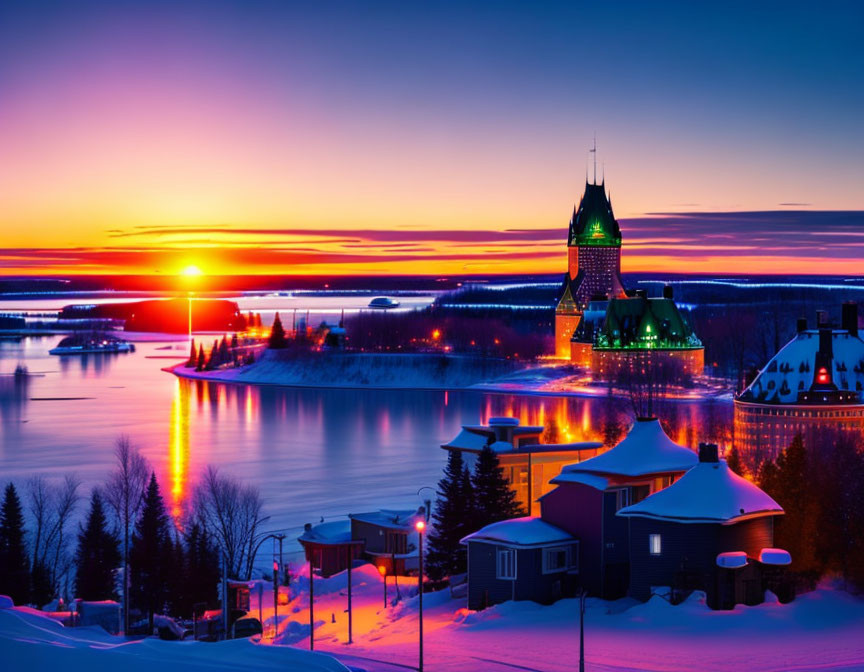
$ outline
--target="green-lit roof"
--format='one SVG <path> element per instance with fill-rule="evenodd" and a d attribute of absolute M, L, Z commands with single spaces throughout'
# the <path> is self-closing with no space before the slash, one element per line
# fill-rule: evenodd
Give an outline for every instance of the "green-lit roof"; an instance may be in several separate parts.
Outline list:
<path fill-rule="evenodd" d="M 574 209 L 570 224 L 568 242 L 568 246 L 621 246 L 621 235 L 620 228 L 613 214 L 611 203 L 607 197 L 604 184 L 586 184 L 585 191 L 578 207 Z"/>
<path fill-rule="evenodd" d="M 653 349 L 685 349 L 701 347 L 701 343 L 679 311 L 673 300 L 668 298 L 631 297 L 610 300 L 602 330 L 596 335 L 595 348 L 600 349 L 644 348 Z"/>

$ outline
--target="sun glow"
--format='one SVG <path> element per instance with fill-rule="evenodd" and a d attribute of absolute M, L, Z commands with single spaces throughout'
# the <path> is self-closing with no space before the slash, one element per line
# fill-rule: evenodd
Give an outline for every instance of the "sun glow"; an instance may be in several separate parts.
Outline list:
<path fill-rule="evenodd" d="M 203 271 L 196 265 L 192 264 L 185 267 L 181 272 L 182 275 L 188 277 L 198 277 L 203 275 Z"/>

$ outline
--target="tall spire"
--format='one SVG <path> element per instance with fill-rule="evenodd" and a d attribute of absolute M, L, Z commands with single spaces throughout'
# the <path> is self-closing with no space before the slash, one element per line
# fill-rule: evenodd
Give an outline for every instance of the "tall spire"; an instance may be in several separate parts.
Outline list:
<path fill-rule="evenodd" d="M 597 184 L 596 180 L 597 176 L 597 162 L 596 157 L 597 159 L 596 148 L 596 131 L 594 134 L 593 148 L 588 152 L 593 153 L 593 184 L 595 185 Z"/>

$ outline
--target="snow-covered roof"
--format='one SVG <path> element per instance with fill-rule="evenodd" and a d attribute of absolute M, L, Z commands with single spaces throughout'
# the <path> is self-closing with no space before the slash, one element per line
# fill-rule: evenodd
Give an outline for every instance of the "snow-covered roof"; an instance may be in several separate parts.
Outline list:
<path fill-rule="evenodd" d="M 748 560 L 746 552 L 740 551 L 734 551 L 732 552 L 726 552 L 718 554 L 716 558 L 716 563 L 718 567 L 730 569 L 737 569 L 745 566 L 748 564 Z"/>
<path fill-rule="evenodd" d="M 764 564 L 783 566 L 791 564 L 791 556 L 789 552 L 783 549 L 775 548 L 765 548 L 760 551 L 759 557 L 759 561 Z"/>
<path fill-rule="evenodd" d="M 815 361 L 820 341 L 819 330 L 806 330 L 799 333 L 771 359 L 741 395 L 741 400 L 765 403 L 793 403 L 797 401 L 799 392 L 809 390 L 813 382 L 816 368 Z M 838 389 L 849 391 L 861 391 L 864 386 L 864 340 L 859 336 L 853 336 L 846 330 L 832 330 L 833 371 L 831 376 Z"/>
<path fill-rule="evenodd" d="M 567 475 L 574 473 L 589 473 L 632 477 L 663 473 L 683 472 L 692 467 L 698 459 L 694 451 L 673 442 L 666 434 L 656 418 L 637 420 L 626 437 L 619 443 L 607 452 L 579 463 L 565 466 L 559 475 L 550 481 L 555 484 L 568 482 Z"/>
<path fill-rule="evenodd" d="M 603 490 L 607 489 L 609 482 L 608 478 L 600 475 L 586 472 L 570 471 L 563 471 L 550 482 L 555 484 L 570 483 L 580 483 L 599 490 Z"/>
<path fill-rule="evenodd" d="M 481 433 L 472 428 L 467 427 L 463 427 L 459 434 L 453 439 L 441 447 L 447 448 L 454 448 L 473 451 L 480 451 L 489 441 L 490 435 L 485 433 Z"/>
<path fill-rule="evenodd" d="M 299 537 L 299 541 L 306 542 L 329 545 L 337 545 L 351 542 L 351 537 L 350 520 L 338 520 L 336 521 L 324 522 L 306 529 Z"/>
<path fill-rule="evenodd" d="M 381 510 L 372 512 L 355 514 L 349 514 L 349 518 L 385 528 L 396 530 L 409 531 L 413 530 L 415 522 L 421 518 L 425 520 L 424 515 L 416 510 L 389 510 L 383 509 Z"/>
<path fill-rule="evenodd" d="M 782 514 L 783 510 L 771 497 L 750 481 L 734 473 L 722 459 L 716 462 L 700 462 L 674 483 L 639 502 L 618 511 L 617 515 L 626 517 L 635 516 L 684 523 L 711 523 L 732 524 L 748 518 Z"/>
<path fill-rule="evenodd" d="M 519 548 L 530 548 L 575 541 L 574 537 L 557 527 L 550 524 L 538 517 L 522 517 L 493 523 L 462 539 L 460 543 L 476 542 L 491 543 Z"/>

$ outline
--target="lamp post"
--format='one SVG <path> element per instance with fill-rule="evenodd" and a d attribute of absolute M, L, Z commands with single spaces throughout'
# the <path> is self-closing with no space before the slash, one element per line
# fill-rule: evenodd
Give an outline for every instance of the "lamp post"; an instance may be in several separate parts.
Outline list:
<path fill-rule="evenodd" d="M 348 595 L 348 643 L 353 645 L 352 602 L 352 570 L 353 558 L 350 558 L 348 565 L 347 583 Z"/>
<path fill-rule="evenodd" d="M 314 567 L 311 559 L 310 558 L 309 565 L 310 595 L 310 604 L 309 608 L 310 612 L 310 651 L 314 649 Z"/>
<path fill-rule="evenodd" d="M 279 540 L 279 554 L 278 567 L 275 557 L 273 563 L 273 582 L 274 604 L 274 640 L 278 632 L 278 577 L 283 565 L 282 545 L 285 535 L 273 533 L 264 536 L 260 539 L 252 552 L 250 565 L 254 563 L 255 558 L 260 547 L 267 539 Z"/>
<path fill-rule="evenodd" d="M 422 519 L 415 522 L 415 528 L 418 533 L 418 548 L 419 570 L 418 580 L 419 596 L 419 664 L 418 671 L 423 672 L 423 591 L 424 558 L 423 551 L 423 536 L 426 526 L 426 522 Z"/>
<path fill-rule="evenodd" d="M 580 611 L 580 644 L 579 667 L 579 672 L 584 672 L 585 668 L 584 647 L 584 624 L 585 602 L 587 593 L 583 587 L 579 594 L 579 599 L 580 603 L 579 607 Z"/>
<path fill-rule="evenodd" d="M 382 565 L 378 565 L 378 570 L 382 577 L 383 589 L 383 606 L 385 610 L 387 607 L 387 588 L 386 579 L 387 573 L 386 566 Z"/>

